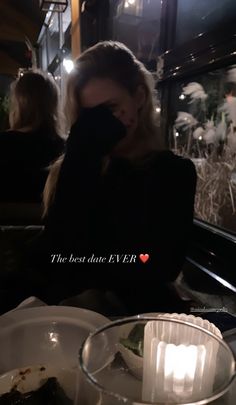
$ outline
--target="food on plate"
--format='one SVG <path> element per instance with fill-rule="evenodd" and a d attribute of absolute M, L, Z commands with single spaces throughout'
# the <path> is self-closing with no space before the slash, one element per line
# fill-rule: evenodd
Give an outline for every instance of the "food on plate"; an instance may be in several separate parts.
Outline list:
<path fill-rule="evenodd" d="M 120 343 L 126 348 L 130 350 L 136 355 L 143 357 L 143 348 L 144 334 L 144 330 L 145 324 L 137 323 L 134 327 L 129 333 L 127 338 L 122 338 L 120 339 Z"/>
<path fill-rule="evenodd" d="M 14 386 L 11 391 L 0 396 L 0 405 L 72 405 L 73 401 L 69 399 L 55 377 L 51 377 L 46 380 L 41 387 L 36 390 L 24 393 L 17 390 L 17 386 Z"/>

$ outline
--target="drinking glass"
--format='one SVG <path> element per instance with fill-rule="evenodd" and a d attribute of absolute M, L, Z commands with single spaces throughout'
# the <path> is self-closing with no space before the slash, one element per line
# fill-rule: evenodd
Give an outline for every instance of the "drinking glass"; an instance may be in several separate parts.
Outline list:
<path fill-rule="evenodd" d="M 124 404 L 129 405 L 154 404 L 159 405 L 176 404 L 180 405 L 231 404 L 232 399 L 235 373 L 235 364 L 233 355 L 230 348 L 221 338 L 211 331 L 199 325 L 175 317 L 159 315 L 158 317 L 140 315 L 112 322 L 97 330 L 86 339 L 79 352 L 79 361 L 81 369 L 87 379 L 99 393 L 99 399 L 95 405 L 109 405 Z"/>

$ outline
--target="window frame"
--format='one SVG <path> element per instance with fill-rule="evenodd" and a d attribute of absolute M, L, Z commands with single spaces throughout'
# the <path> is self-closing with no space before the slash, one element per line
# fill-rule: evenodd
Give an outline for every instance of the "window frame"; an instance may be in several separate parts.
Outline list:
<path fill-rule="evenodd" d="M 157 86 L 161 94 L 161 129 L 165 136 L 166 145 L 168 145 L 169 131 L 168 123 L 170 118 L 171 98 L 171 90 L 173 83 L 193 77 L 217 69 L 224 68 L 229 65 L 236 63 L 236 15 L 223 31 L 220 29 L 210 31 L 196 37 L 182 45 L 178 46 L 174 46 L 174 39 L 177 20 L 177 14 L 178 0 L 166 0 L 163 4 L 161 20 L 161 49 L 163 50 L 164 66 L 164 70 L 162 79 Z M 195 218 L 194 222 L 192 239 L 190 244 L 189 257 L 194 259 L 199 265 L 199 268 L 203 267 L 211 270 L 218 277 L 223 277 L 231 283 L 236 285 L 236 277 L 234 270 L 236 259 L 236 236 L 229 230 L 225 230 Z"/>

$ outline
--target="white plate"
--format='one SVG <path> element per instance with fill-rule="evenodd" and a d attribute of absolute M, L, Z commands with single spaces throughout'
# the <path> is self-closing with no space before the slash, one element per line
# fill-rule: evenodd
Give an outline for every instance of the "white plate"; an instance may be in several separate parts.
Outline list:
<path fill-rule="evenodd" d="M 73 403 L 86 405 L 93 404 L 95 405 L 99 403 L 100 393 L 88 383 L 79 369 L 68 369 L 50 366 L 45 366 L 39 365 L 37 366 L 31 366 L 10 371 L 0 376 L 0 396 L 11 391 L 12 389 L 16 389 L 23 394 L 29 392 L 37 390 L 51 377 L 55 377 L 68 398 L 72 400 Z"/>
<path fill-rule="evenodd" d="M 44 307 L 23 309 L 8 313 L 0 317 L 0 374 L 16 369 L 40 364 L 63 367 L 78 367 L 78 352 L 82 343 L 89 333 L 109 322 L 107 318 L 95 312 L 79 308 L 58 306 L 46 306 Z"/>
<path fill-rule="evenodd" d="M 48 378 L 52 377 L 56 377 L 59 383 L 63 388 L 66 394 L 69 398 L 74 399 L 74 390 L 76 386 L 76 374 L 75 370 L 60 369 L 55 367 L 48 366 L 46 367 L 41 365 L 37 366 L 30 366 L 26 368 L 16 369 L 6 373 L 0 376 L 0 394 L 3 394 L 9 392 L 14 388 L 20 392 L 25 393 L 36 390 L 41 387 Z"/>

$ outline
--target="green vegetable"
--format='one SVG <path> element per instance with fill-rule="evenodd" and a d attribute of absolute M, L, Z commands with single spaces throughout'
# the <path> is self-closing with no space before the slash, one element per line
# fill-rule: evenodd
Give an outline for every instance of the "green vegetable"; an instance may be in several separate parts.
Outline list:
<path fill-rule="evenodd" d="M 120 339 L 120 343 L 125 347 L 130 350 L 136 355 L 143 357 L 143 348 L 144 334 L 144 330 L 145 324 L 141 324 L 137 323 L 134 327 L 129 334 L 127 338 L 122 338 Z"/>

